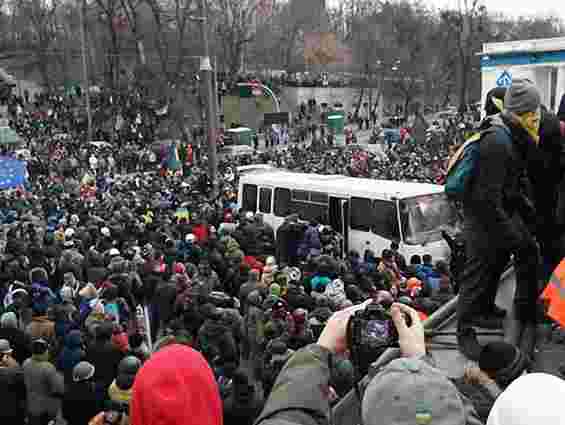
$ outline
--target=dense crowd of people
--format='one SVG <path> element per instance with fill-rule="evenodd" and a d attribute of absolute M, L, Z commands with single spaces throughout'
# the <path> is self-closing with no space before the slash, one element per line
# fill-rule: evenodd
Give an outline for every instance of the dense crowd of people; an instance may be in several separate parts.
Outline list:
<path fill-rule="evenodd" d="M 46 425 L 52 421 L 73 425 L 114 423 L 139 425 L 224 424 L 299 424 L 330 423 L 330 408 L 358 384 L 358 366 L 347 356 L 347 323 L 351 316 L 374 302 L 387 307 L 397 332 L 402 358 L 389 363 L 373 377 L 362 399 L 363 424 L 455 423 L 505 425 L 535 424 L 538 413 L 565 394 L 562 380 L 533 374 L 516 380 L 529 366 L 530 358 L 512 345 L 498 341 L 482 347 L 477 366 L 467 369 L 464 377 L 450 380 L 437 369 L 427 349 L 422 321 L 453 298 L 457 289 L 448 263 L 434 261 L 426 252 L 404 259 L 394 241 L 384 252 L 338 252 L 334 229 L 290 215 L 274 230 L 258 212 L 239 210 L 234 178 L 220 177 L 221 194 L 214 198 L 204 168 L 206 158 L 183 154 L 181 173 L 156 172 L 167 168 L 166 152 L 146 146 L 151 137 L 150 120 L 137 118 L 143 111 L 124 113 L 123 133 L 116 136 L 125 143 L 107 145 L 78 143 L 86 128 L 61 97 L 45 97 L 27 111 L 18 110 L 18 101 L 11 111 L 11 124 L 28 142 L 30 175 L 26 185 L 0 193 L 1 246 L 0 395 L 5 401 L 0 416 L 8 424 Z M 361 150 L 321 151 L 298 145 L 281 152 L 266 151 L 239 163 L 269 162 L 278 167 L 301 171 L 416 181 L 436 181 L 447 146 L 432 147 L 406 139 L 378 160 Z M 543 388 L 553 395 L 527 411 L 533 422 L 513 413 L 526 388 Z M 221 163 L 222 172 L 239 162 L 232 160 Z M 560 423 L 557 412 L 544 423 Z"/>
<path fill-rule="evenodd" d="M 71 174 L 61 183 L 31 179 L 31 191 L 13 191 L 3 199 L 5 245 L 2 266 L 4 282 L 0 343 L 6 367 L 12 366 L 1 389 L 18 397 L 2 414 L 17 424 L 28 416 L 30 423 L 45 424 L 59 413 L 71 424 L 86 423 L 104 409 L 106 400 L 114 402 L 118 412 L 130 401 L 133 376 L 154 350 L 173 343 L 182 343 L 199 350 L 212 370 L 224 402 L 226 423 L 248 411 L 247 423 L 251 423 L 274 384 L 278 373 L 293 352 L 316 340 L 333 312 L 372 297 L 397 299 L 418 309 L 423 316 L 430 314 L 452 296 L 449 273 L 446 264 L 433 265 L 430 257 L 413 257 L 409 264 L 392 249 L 378 255 L 352 252 L 345 260 L 331 255 L 332 235 L 315 223 L 302 223 L 292 216 L 276 232 L 262 221 L 261 215 L 236 210 L 233 191 L 212 202 L 206 198 L 207 187 L 199 188 L 197 175 L 186 178 L 135 175 L 108 186 L 96 184 L 96 195 L 85 199 L 75 189 Z M 340 396 L 352 387 L 352 369 L 345 358 L 338 358 L 335 367 L 339 377 L 333 387 Z"/>
<path fill-rule="evenodd" d="M 3 193 L 3 311 L 0 334 L 6 385 L 1 388 L 15 400 L 3 414 L 13 423 L 45 424 L 57 418 L 71 424 L 96 423 L 111 415 L 121 418 L 129 416 L 134 376 L 153 353 L 170 344 L 183 344 L 198 350 L 211 373 L 221 398 L 225 423 L 250 423 L 257 417 L 284 364 L 294 352 L 316 341 L 333 312 L 376 296 L 414 306 L 425 318 L 453 295 L 447 264 L 434 265 L 430 256 L 410 258 L 409 264 L 393 248 L 380 254 L 350 252 L 345 259 L 335 249 L 335 232 L 318 224 L 303 222 L 291 215 L 276 232 L 252 211 L 238 211 L 236 181 L 222 179 L 223 192 L 217 199 L 210 198 L 210 184 L 203 170 L 206 158 L 182 156 L 182 175 L 155 172 L 168 166 L 166 149 L 148 147 L 151 127 L 131 100 L 110 99 L 100 94 L 100 108 L 126 102 L 129 106 L 118 135 L 100 134 L 104 141 L 118 137 L 124 144 L 80 143 L 86 128 L 80 114 L 74 114 L 73 102 L 58 96 L 42 96 L 27 104 L 23 98 L 10 104 L 10 124 L 26 141 L 27 153 L 17 152 L 28 160 L 29 180 L 25 186 Z M 268 151 L 240 161 L 241 165 L 258 160 L 294 170 L 347 173 L 354 159 L 349 152 L 312 152 L 294 145 L 281 156 Z M 352 364 L 343 356 L 335 360 L 336 381 L 333 385 L 336 399 L 353 388 Z M 235 163 L 224 161 L 222 171 Z"/>

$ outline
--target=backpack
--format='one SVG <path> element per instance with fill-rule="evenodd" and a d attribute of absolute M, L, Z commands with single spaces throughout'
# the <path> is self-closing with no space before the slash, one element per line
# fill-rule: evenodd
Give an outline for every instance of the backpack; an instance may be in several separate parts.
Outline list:
<path fill-rule="evenodd" d="M 490 127 L 472 136 L 462 145 L 457 150 L 449 159 L 447 173 L 445 183 L 445 192 L 448 198 L 453 201 L 464 201 L 471 189 L 472 182 L 477 173 L 480 151 L 480 142 L 485 135 L 495 131 L 499 137 L 511 137 L 510 131 L 499 119 L 499 122 L 492 123 Z"/>

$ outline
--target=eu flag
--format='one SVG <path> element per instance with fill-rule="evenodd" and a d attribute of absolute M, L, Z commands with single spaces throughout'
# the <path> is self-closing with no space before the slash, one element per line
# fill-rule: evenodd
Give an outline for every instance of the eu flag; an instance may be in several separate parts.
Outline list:
<path fill-rule="evenodd" d="M 25 161 L 18 160 L 7 157 L 0 156 L 0 190 L 14 188 L 25 185 L 26 180 L 27 171 Z"/>

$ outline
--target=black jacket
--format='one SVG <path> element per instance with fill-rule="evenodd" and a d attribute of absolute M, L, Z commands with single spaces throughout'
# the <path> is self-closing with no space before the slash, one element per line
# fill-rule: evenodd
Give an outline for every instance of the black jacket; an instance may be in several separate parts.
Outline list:
<path fill-rule="evenodd" d="M 496 399 L 494 395 L 485 387 L 481 385 L 476 385 L 465 382 L 464 378 L 460 378 L 456 379 L 452 379 L 452 381 L 460 392 L 471 401 L 480 419 L 485 423 L 487 423 L 487 419 Z"/>
<path fill-rule="evenodd" d="M 168 282 L 160 282 L 156 289 L 154 299 L 154 304 L 157 308 L 158 312 L 158 316 L 162 323 L 166 325 L 174 318 L 174 305 L 177 294 L 176 284 L 170 281 Z"/>
<path fill-rule="evenodd" d="M 531 198 L 526 168 L 528 155 L 536 147 L 526 131 L 506 115 L 501 114 L 488 118 L 486 125 L 497 123 L 508 128 L 511 135 L 502 130 L 488 132 L 481 140 L 478 167 L 474 177 L 469 195 L 463 204 L 465 223 L 465 238 L 469 254 L 483 256 L 500 251 L 512 250 L 531 242 L 531 237 L 528 227 L 535 218 L 535 212 Z"/>
<path fill-rule="evenodd" d="M 12 368 L 0 367 L 0 400 L 2 400 L 2 409 L 0 409 L 0 419 L 2 423 L 18 423 L 18 418 L 21 421 L 25 416 L 25 408 L 26 390 L 23 372 L 20 367 Z M 1 420 L 11 418 L 10 422 Z"/>
<path fill-rule="evenodd" d="M 123 354 L 109 341 L 97 341 L 87 349 L 86 361 L 90 362 L 95 368 L 94 381 L 105 388 L 108 388 L 117 375 L 117 370 L 119 363 L 123 358 Z"/>
<path fill-rule="evenodd" d="M 252 425 L 260 413 L 263 407 L 263 402 L 256 393 L 253 387 L 249 387 L 247 391 L 238 391 L 236 388 L 229 397 L 224 402 L 224 425 Z"/>
<path fill-rule="evenodd" d="M 538 214 L 537 236 L 543 241 L 553 238 L 555 234 L 555 226 L 557 222 L 557 206 L 559 190 L 559 185 L 563 178 L 565 167 L 565 148 L 561 134 L 560 123 L 556 115 L 548 111 L 543 111 L 540 128 L 540 140 L 539 147 L 528 160 L 528 172 L 532 185 L 536 210 Z"/>
<path fill-rule="evenodd" d="M 71 425 L 88 425 L 90 420 L 103 410 L 103 404 L 98 399 L 93 383 L 89 382 L 82 382 L 78 383 L 74 383 L 68 386 L 65 393 L 62 404 L 62 417 Z"/>
<path fill-rule="evenodd" d="M 198 333 L 198 343 L 201 350 L 210 363 L 219 360 L 223 362 L 238 362 L 238 355 L 237 348 L 233 334 L 231 330 L 225 323 L 216 320 L 208 319 L 203 324 Z"/>

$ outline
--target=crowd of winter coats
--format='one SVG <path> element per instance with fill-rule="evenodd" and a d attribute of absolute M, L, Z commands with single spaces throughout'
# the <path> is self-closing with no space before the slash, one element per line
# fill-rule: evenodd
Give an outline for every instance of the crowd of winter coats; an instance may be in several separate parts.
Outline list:
<path fill-rule="evenodd" d="M 37 193 L 17 191 L 4 194 L 0 201 L 2 228 L 0 351 L 0 396 L 5 402 L 0 415 L 8 423 L 44 424 L 56 417 L 73 425 L 101 422 L 110 412 L 126 418 L 135 374 L 154 351 L 173 342 L 189 345 L 200 351 L 214 372 L 224 403 L 224 423 L 252 423 L 287 358 L 296 350 L 315 341 L 332 313 L 369 298 L 394 299 L 414 306 L 424 318 L 448 300 L 452 292 L 448 267 L 441 262 L 433 266 L 431 257 L 405 259 L 396 252 L 396 246 L 377 254 L 351 252 L 344 258 L 336 254 L 339 236 L 326 226 L 303 222 L 296 216 L 289 216 L 276 232 L 256 213 L 237 211 L 234 193 L 225 193 L 214 202 L 181 186 L 180 180 L 155 177 L 132 177 L 87 202 L 73 195 L 46 187 Z M 339 397 L 351 388 L 354 368 L 346 358 L 335 358 L 334 387 Z"/>

